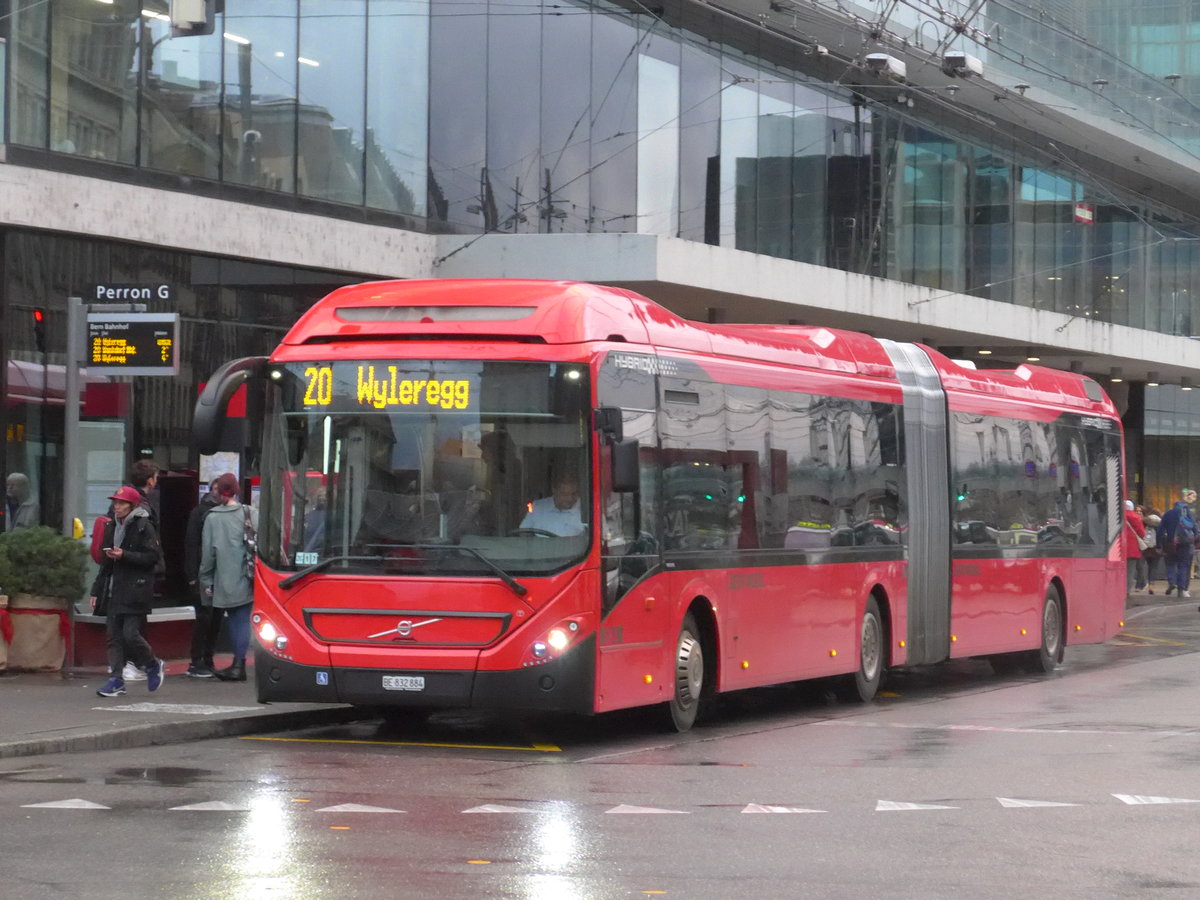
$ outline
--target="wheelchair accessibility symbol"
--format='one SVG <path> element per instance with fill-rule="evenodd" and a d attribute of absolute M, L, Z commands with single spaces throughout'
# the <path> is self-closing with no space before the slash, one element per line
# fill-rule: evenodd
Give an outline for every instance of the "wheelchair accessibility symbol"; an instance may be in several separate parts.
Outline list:
<path fill-rule="evenodd" d="M 322 671 L 316 673 L 316 684 L 322 686 L 327 686 L 329 683 L 329 673 Z"/>

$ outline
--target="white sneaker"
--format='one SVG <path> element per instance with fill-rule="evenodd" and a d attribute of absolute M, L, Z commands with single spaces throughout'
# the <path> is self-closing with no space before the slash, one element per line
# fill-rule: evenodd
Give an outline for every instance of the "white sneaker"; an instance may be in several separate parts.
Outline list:
<path fill-rule="evenodd" d="M 123 678 L 126 682 L 133 681 L 145 681 L 147 678 L 146 674 L 131 662 L 126 662 L 123 672 Z"/>
<path fill-rule="evenodd" d="M 1186 590 L 1182 592 L 1182 596 L 1185 598 L 1191 598 L 1191 596 L 1190 592 Z"/>

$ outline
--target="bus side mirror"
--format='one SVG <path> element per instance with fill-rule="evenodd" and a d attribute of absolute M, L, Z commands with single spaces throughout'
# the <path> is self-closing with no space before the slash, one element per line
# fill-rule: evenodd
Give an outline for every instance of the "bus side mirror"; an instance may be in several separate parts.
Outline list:
<path fill-rule="evenodd" d="M 201 454 L 211 454 L 217 451 L 229 401 L 238 388 L 249 379 L 265 377 L 267 357 L 248 357 L 227 362 L 215 372 L 202 391 L 195 405 L 193 423 L 193 438 Z"/>
<path fill-rule="evenodd" d="M 615 441 L 611 447 L 611 457 L 612 469 L 611 488 L 614 493 L 629 493 L 637 491 L 640 486 L 639 459 L 639 446 L 636 439 Z"/>
<path fill-rule="evenodd" d="M 623 418 L 621 409 L 614 407 L 602 407 L 594 410 L 594 421 L 596 430 L 610 442 L 614 444 L 621 442 L 623 438 Z"/>

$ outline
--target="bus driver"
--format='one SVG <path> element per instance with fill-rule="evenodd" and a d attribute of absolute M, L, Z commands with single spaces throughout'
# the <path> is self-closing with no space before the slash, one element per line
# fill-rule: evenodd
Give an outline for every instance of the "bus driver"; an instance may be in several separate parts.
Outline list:
<path fill-rule="evenodd" d="M 556 477 L 552 485 L 552 496 L 535 500 L 531 505 L 531 509 L 521 521 L 520 528 L 545 532 L 558 536 L 568 537 L 582 534 L 586 529 L 581 517 L 578 480 L 574 475 L 563 474 Z"/>

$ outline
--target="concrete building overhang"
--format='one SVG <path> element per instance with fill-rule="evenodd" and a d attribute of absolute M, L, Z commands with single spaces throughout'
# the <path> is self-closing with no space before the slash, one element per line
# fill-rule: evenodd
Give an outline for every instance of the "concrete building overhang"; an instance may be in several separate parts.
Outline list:
<path fill-rule="evenodd" d="M 985 299 L 667 237 L 637 234 L 563 234 L 559 235 L 492 235 L 484 237 L 442 236 L 439 240 L 442 250 L 432 267 L 433 277 L 526 277 L 591 281 L 634 289 L 681 315 L 702 321 L 800 323 L 866 331 L 878 337 L 931 344 L 984 365 L 1024 363 L 1031 348 L 1044 365 L 1068 370 L 1073 363 L 1099 378 L 1118 368 L 1126 381 L 1145 381 L 1148 372 L 1157 372 L 1159 381 L 1176 383 L 1200 370 L 1200 341 Z M 988 357 L 978 355 L 980 349 L 993 351 Z"/>
<path fill-rule="evenodd" d="M 1200 341 L 923 287 L 674 238 L 641 234 L 582 234 L 438 236 L 164 190 L 110 182 L 78 175 L 8 165 L 0 167 L 0 227 L 21 227 L 271 263 L 348 273 L 370 278 L 523 277 L 590 281 L 632 288 L 684 316 L 699 320 L 819 324 L 868 332 L 890 339 L 920 341 L 986 364 L 1015 364 L 1024 361 L 1028 347 L 1038 350 L 1042 364 L 1065 369 L 1077 362 L 1088 373 L 1103 377 L 1115 366 L 1128 381 L 1144 381 L 1153 370 L 1164 384 L 1200 374 Z M 993 351 L 986 360 L 976 354 L 980 348 Z"/>

